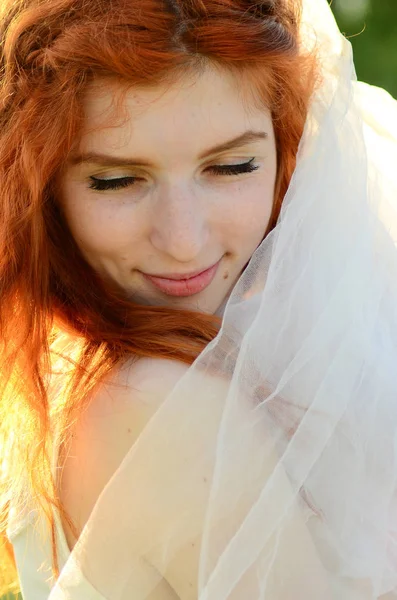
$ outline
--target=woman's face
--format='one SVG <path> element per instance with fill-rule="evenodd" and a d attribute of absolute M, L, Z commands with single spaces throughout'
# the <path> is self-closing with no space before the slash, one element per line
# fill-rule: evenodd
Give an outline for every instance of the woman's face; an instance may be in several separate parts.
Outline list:
<path fill-rule="evenodd" d="M 89 89 L 85 99 L 85 125 L 82 137 L 69 159 L 60 181 L 60 199 L 70 230 L 87 261 L 103 277 L 114 281 L 127 291 L 129 297 L 138 303 L 196 310 L 213 314 L 230 292 L 253 253 L 264 237 L 272 209 L 277 166 L 275 140 L 270 112 L 247 107 L 239 92 L 238 83 L 229 73 L 208 69 L 193 81 L 187 78 L 170 87 L 151 89 L 135 88 L 127 93 L 124 106 L 128 118 L 109 128 L 109 114 L 118 84 L 98 82 Z M 214 267 L 197 278 L 190 275 Z"/>

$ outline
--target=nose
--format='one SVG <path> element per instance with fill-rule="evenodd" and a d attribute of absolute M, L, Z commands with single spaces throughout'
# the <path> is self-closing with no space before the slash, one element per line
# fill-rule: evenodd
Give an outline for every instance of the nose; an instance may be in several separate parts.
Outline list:
<path fill-rule="evenodd" d="M 197 257 L 201 256 L 202 252 L 208 241 L 209 235 L 209 221 L 203 204 L 192 190 L 185 187 L 174 185 L 162 190 L 155 205 L 154 213 L 152 217 L 152 224 L 150 238 L 152 245 L 158 250 L 169 255 L 178 262 L 193 263 Z"/>

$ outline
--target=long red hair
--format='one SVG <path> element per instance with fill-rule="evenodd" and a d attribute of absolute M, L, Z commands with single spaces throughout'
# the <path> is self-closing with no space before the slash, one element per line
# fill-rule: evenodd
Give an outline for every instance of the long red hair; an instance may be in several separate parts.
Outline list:
<path fill-rule="evenodd" d="M 27 486 L 39 501 L 48 519 L 52 536 L 54 577 L 59 576 L 51 506 L 55 506 L 74 528 L 57 494 L 51 470 L 51 443 L 54 426 L 66 441 L 70 423 L 81 415 L 92 387 L 126 356 L 165 357 L 191 363 L 219 330 L 219 320 L 214 316 L 159 307 L 139 306 L 127 300 L 122 293 L 103 282 L 82 257 L 68 229 L 57 204 L 57 178 L 82 127 L 82 97 L 93 78 L 110 78 L 128 86 L 151 86 L 174 81 L 188 70 L 198 72 L 210 62 L 235 74 L 257 104 L 271 108 L 278 150 L 278 171 L 273 210 L 266 235 L 274 227 L 293 171 L 315 79 L 316 58 L 302 54 L 299 43 L 300 1 L 291 0 L 112 0 L 111 9 L 108 0 L 2 0 L 0 11 L 1 59 L 0 114 L 0 331 L 1 366 L 0 383 L 0 547 L 0 594 L 19 587 L 11 546 L 5 535 L 9 509 Z M 62 361 L 63 382 L 56 397 L 49 393 L 50 376 L 58 366 L 56 360 Z"/>

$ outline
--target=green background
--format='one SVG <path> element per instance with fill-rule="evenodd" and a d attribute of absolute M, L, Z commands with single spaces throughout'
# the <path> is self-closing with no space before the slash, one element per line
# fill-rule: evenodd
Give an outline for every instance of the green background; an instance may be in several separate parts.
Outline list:
<path fill-rule="evenodd" d="M 385 88 L 397 99 L 397 0 L 333 0 L 332 7 L 341 30 L 348 39 L 352 43 L 356 68 L 358 79 Z"/>
<path fill-rule="evenodd" d="M 333 0 L 332 8 L 341 30 L 352 43 L 356 68 L 358 79 L 387 89 L 397 99 L 397 0 Z M 15 596 L 9 596 L 10 600 L 15 600 Z M 4 596 L 0 600 L 5 600 Z"/>

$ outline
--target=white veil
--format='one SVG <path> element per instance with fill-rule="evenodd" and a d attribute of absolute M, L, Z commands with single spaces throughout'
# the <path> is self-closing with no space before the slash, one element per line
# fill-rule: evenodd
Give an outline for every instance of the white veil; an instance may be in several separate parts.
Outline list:
<path fill-rule="evenodd" d="M 276 227 L 256 251 L 226 304 L 221 330 L 167 396 L 104 489 L 49 598 L 77 600 L 81 580 L 107 600 L 169 598 L 155 592 L 163 577 L 176 586 L 180 600 L 371 600 L 382 597 L 397 599 L 397 104 L 385 91 L 356 82 L 350 44 L 341 36 L 326 0 L 303 0 L 303 44 L 318 51 L 323 81 L 314 95 L 298 155 L 298 163 Z"/>

